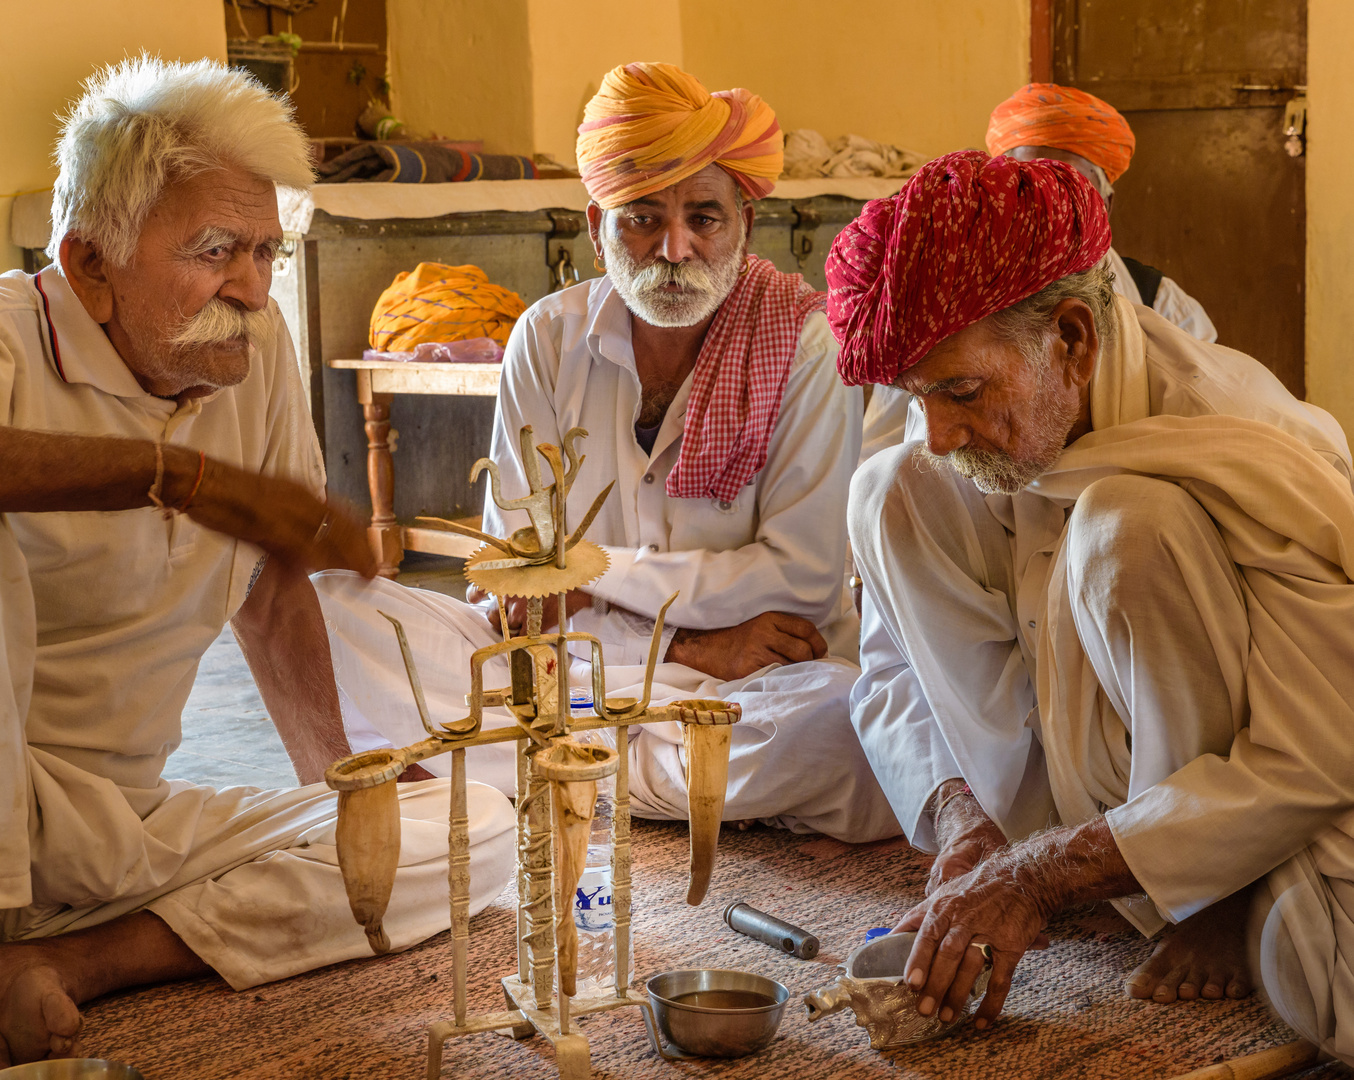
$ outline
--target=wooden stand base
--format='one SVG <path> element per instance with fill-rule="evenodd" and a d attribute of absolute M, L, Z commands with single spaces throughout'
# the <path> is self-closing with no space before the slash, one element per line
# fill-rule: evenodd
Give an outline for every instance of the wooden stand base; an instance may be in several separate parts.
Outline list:
<path fill-rule="evenodd" d="M 485 1014 L 471 1018 L 461 1027 L 452 1021 L 439 1021 L 429 1026 L 427 1080 L 439 1080 L 442 1076 L 443 1045 L 448 1039 L 482 1032 L 504 1032 L 519 1040 L 529 1038 L 538 1033 L 549 1039 L 555 1048 L 560 1080 L 588 1080 L 591 1076 L 590 1051 L 587 1039 L 576 1031 L 562 1031 L 558 996 L 547 1009 L 536 1008 L 532 987 L 514 976 L 503 979 L 503 986 L 510 1009 L 500 1013 Z M 580 995 L 568 1000 L 563 1026 L 568 1028 L 571 1020 L 580 1016 L 627 1007 L 649 1010 L 649 1003 L 641 997 L 619 997 L 613 993 L 602 995 Z"/>

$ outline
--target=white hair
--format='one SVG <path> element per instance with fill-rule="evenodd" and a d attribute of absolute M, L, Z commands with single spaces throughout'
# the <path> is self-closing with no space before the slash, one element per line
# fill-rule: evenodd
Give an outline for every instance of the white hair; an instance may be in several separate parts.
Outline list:
<path fill-rule="evenodd" d="M 55 156 L 59 171 L 54 192 L 48 256 L 58 263 L 61 241 L 72 233 L 90 242 L 116 267 L 131 263 L 144 222 L 166 186 L 210 169 L 233 165 L 284 188 L 308 188 L 314 180 L 306 137 L 292 117 L 292 109 L 246 73 L 206 59 L 191 63 L 170 63 L 145 54 L 98 71 L 85 85 L 85 92 L 64 118 Z"/>

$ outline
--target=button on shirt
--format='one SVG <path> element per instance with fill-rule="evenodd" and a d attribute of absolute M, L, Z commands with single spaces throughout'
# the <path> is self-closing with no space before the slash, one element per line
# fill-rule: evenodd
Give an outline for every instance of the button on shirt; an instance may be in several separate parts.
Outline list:
<path fill-rule="evenodd" d="M 586 589 L 601 600 L 652 620 L 672 592 L 680 593 L 668 615 L 669 625 L 706 630 L 736 625 L 768 610 L 807 617 L 820 628 L 834 653 L 854 658 L 855 613 L 844 587 L 845 513 L 850 476 L 859 455 L 862 408 L 861 391 L 841 385 L 835 369 L 837 346 L 822 312 L 805 320 L 765 466 L 733 501 L 671 498 L 664 484 L 679 457 L 691 380 L 689 376 L 668 408 L 650 455 L 637 444 L 634 429 L 641 405 L 641 384 L 635 368 L 628 310 L 605 276 L 546 297 L 520 318 L 506 348 L 491 451 L 502 472 L 504 498 L 519 498 L 528 488 L 519 461 L 519 428 L 530 423 L 534 442 L 559 444 L 570 427 L 588 430 L 578 449 L 587 456 L 569 496 L 569 522 L 576 525 L 608 482 L 618 482 L 587 534 L 610 556 L 609 570 Z M 574 628 L 595 634 L 608 644 L 608 663 L 643 663 L 648 650 L 648 631 L 602 603 L 575 616 Z M 504 515 L 488 497 L 484 516 L 486 531 L 502 536 L 530 523 L 520 510 Z"/>
<path fill-rule="evenodd" d="M 7 514 L 4 522 L 17 545 L 0 544 L 0 600 L 8 636 L 29 637 L 37 647 L 30 671 L 10 671 L 13 685 L 32 683 L 25 742 L 36 752 L 49 753 L 120 786 L 139 813 L 145 814 L 163 794 L 162 766 L 181 739 L 180 717 L 202 654 L 243 602 L 262 553 L 257 548 L 202 528 L 181 514 L 166 521 L 154 507 L 112 512 Z M 0 419 L 15 428 L 150 440 L 191 448 L 246 470 L 287 477 L 323 493 L 323 469 L 290 338 L 275 304 L 269 303 L 277 334 L 271 347 L 252 351 L 249 375 L 241 384 L 183 405 L 147 394 L 54 266 L 34 278 L 16 271 L 0 276 Z M 11 777 L 24 775 L 24 764 L 0 760 L 0 771 Z M 30 611 L 26 630 L 11 625 L 11 611 Z M 13 750 L 0 738 L 0 754 Z"/>

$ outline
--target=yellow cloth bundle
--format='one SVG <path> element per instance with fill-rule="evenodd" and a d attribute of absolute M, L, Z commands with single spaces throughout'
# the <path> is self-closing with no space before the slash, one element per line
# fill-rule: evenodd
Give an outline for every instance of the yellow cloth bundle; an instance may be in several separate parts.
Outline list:
<path fill-rule="evenodd" d="M 370 340 L 373 349 L 385 352 L 406 352 L 425 342 L 444 342 L 485 337 L 505 346 L 514 323 L 527 307 L 518 294 L 489 282 L 486 272 L 474 265 L 451 266 L 434 263 L 419 263 L 412 272 L 401 272 L 381 295 L 371 316 Z"/>

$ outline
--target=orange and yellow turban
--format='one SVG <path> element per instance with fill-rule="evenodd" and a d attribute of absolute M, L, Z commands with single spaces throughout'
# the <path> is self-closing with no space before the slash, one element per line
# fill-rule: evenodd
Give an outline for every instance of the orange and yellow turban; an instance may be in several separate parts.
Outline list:
<path fill-rule="evenodd" d="M 411 351 L 422 342 L 446 342 L 486 337 L 504 346 L 513 326 L 527 306 L 516 293 L 489 282 L 485 271 L 473 265 L 452 266 L 420 262 L 412 272 L 401 272 L 378 300 L 372 314 L 369 339 L 373 350 L 394 352 Z"/>
<path fill-rule="evenodd" d="M 783 134 L 772 109 L 755 94 L 740 88 L 710 94 L 698 80 L 671 64 L 639 62 L 617 67 L 605 76 L 600 90 L 587 104 L 576 147 L 580 174 L 590 196 L 606 210 L 670 186 L 715 163 L 729 173 L 749 199 L 768 196 L 783 165 Z"/>
<path fill-rule="evenodd" d="M 1046 146 L 1080 155 L 1101 168 L 1112 184 L 1127 170 L 1135 147 L 1135 138 L 1123 116 L 1108 103 L 1080 90 L 1049 83 L 1032 83 L 1020 89 L 992 111 L 986 136 L 987 151 L 995 158 L 1018 146 Z"/>

